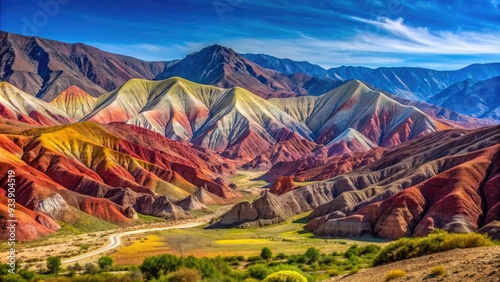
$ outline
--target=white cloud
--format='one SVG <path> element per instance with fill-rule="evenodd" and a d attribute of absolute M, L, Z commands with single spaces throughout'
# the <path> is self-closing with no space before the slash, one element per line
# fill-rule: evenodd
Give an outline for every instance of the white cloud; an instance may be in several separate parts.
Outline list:
<path fill-rule="evenodd" d="M 365 23 L 367 28 L 358 30 L 355 34 L 348 38 L 333 39 L 317 38 L 298 33 L 295 38 L 272 39 L 266 38 L 252 38 L 244 37 L 221 40 L 216 43 L 232 48 L 239 53 L 260 53 L 300 61 L 308 61 L 322 66 L 326 68 L 342 65 L 359 65 L 371 67 L 405 65 L 428 67 L 440 60 L 442 68 L 454 68 L 460 65 L 459 62 L 444 58 L 451 55 L 462 56 L 468 56 L 467 63 L 474 62 L 474 58 L 481 58 L 480 62 L 500 61 L 500 34 L 471 32 L 433 31 L 425 27 L 414 27 L 406 25 L 401 18 L 394 20 L 383 18 L 372 20 L 355 17 L 349 17 L 353 21 Z M 125 54 L 146 60 L 163 60 L 180 59 L 190 53 L 197 51 L 215 42 L 186 42 L 167 46 L 147 44 L 125 45 L 115 45 L 95 43 L 90 44 L 107 51 L 121 54 Z"/>
<path fill-rule="evenodd" d="M 377 20 L 369 20 L 356 17 L 351 17 L 353 20 L 365 23 L 369 26 L 377 28 L 386 34 L 377 33 L 369 31 L 359 32 L 354 39 L 355 45 L 369 51 L 378 52 L 411 53 L 441 54 L 452 55 L 481 54 L 499 54 L 500 38 L 499 34 L 488 33 L 466 32 L 455 33 L 448 31 L 441 31 L 431 32 L 428 28 L 422 27 L 413 27 L 405 25 L 403 19 L 392 20 L 387 18 L 380 18 Z"/>

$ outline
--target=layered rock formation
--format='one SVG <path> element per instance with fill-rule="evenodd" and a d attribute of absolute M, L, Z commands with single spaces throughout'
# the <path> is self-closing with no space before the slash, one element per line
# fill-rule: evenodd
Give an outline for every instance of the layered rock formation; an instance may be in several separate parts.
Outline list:
<path fill-rule="evenodd" d="M 169 219 L 178 219 L 190 217 L 183 209 L 174 203 L 201 189 L 196 187 L 203 187 L 207 190 L 205 198 L 223 199 L 229 202 L 239 197 L 238 193 L 221 181 L 219 176 L 231 174 L 235 165 L 208 149 L 197 148 L 168 139 L 149 130 L 125 124 L 101 125 L 90 123 L 78 123 L 73 125 L 22 130 L 13 130 L 14 126 L 2 130 L 17 132 L 0 134 L 0 174 L 5 176 L 10 169 L 16 171 L 16 200 L 20 207 L 25 207 L 33 212 L 23 212 L 29 215 L 21 218 L 31 232 L 24 237 L 28 239 L 49 234 L 58 228 L 57 224 L 50 223 L 50 218 L 66 221 L 71 221 L 78 216 L 73 209 L 79 210 L 101 219 L 120 224 L 128 224 L 137 218 L 137 212 Z M 0 179 L 1 187 L 6 187 L 7 176 Z M 50 216 L 46 218 L 42 214 Z"/>
<path fill-rule="evenodd" d="M 272 212 L 257 205 L 261 201 L 269 201 L 267 197 L 245 205 L 252 216 L 247 218 L 236 205 L 222 220 L 220 224 L 244 226 L 251 224 L 272 223 L 282 221 L 289 210 L 294 215 L 314 208 L 306 228 L 321 236 L 378 236 L 392 239 L 407 236 L 424 236 L 437 227 L 452 232 L 471 232 L 499 219 L 500 197 L 499 187 L 500 173 L 500 144 L 500 126 L 469 131 L 465 130 L 451 130 L 434 133 L 376 153 L 377 149 L 362 154 L 361 159 L 372 157 L 371 161 L 364 164 L 357 164 L 345 173 L 328 180 L 305 186 L 273 198 Z M 289 207 L 284 212 L 280 212 L 284 206 Z"/>

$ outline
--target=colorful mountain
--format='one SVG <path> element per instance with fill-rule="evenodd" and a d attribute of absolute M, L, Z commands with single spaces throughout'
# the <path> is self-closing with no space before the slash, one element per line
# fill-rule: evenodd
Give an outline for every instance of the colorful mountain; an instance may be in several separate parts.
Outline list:
<path fill-rule="evenodd" d="M 78 87 L 73 85 L 68 88 L 56 96 L 50 103 L 50 104 L 64 112 L 71 117 L 77 120 L 81 119 L 92 111 L 95 107 L 97 102 L 95 98 Z"/>
<path fill-rule="evenodd" d="M 123 124 L 100 125 L 93 123 L 78 123 L 70 125 L 38 128 L 0 134 L 0 175 L 7 175 L 8 169 L 16 172 L 17 189 L 16 200 L 18 204 L 34 212 L 40 212 L 56 219 L 66 221 L 78 216 L 74 209 L 84 212 L 101 219 L 121 224 L 129 224 L 137 217 L 136 212 L 144 214 L 169 218 L 184 218 L 190 216 L 182 209 L 174 204 L 201 189 L 206 189 L 205 193 L 230 202 L 238 198 L 238 193 L 229 187 L 222 178 L 233 173 L 234 167 L 230 161 L 209 150 L 170 140 L 157 133 L 131 125 Z M 32 236 L 45 235 L 48 231 L 33 223 L 27 216 L 25 224 L 34 225 L 38 231 Z M 7 176 L 0 179 L 1 187 L 6 187 Z M 36 213 L 28 213 L 33 220 L 37 218 Z"/>
<path fill-rule="evenodd" d="M 20 90 L 7 82 L 0 82 L 0 117 L 10 120 L 15 120 L 34 125 L 43 125 L 48 126 L 53 125 L 68 124 L 76 121 L 64 112 L 43 101 L 36 98 Z"/>
<path fill-rule="evenodd" d="M 389 98 L 382 93 L 370 89 L 360 81 L 352 80 L 329 92 L 317 97 L 314 96 L 268 100 L 296 119 L 305 123 L 315 136 L 316 142 L 325 144 L 333 140 L 342 133 L 349 128 L 355 129 L 379 146 L 395 145 L 428 133 L 448 128 L 447 126 L 431 118 L 416 108 L 403 105 Z"/>
<path fill-rule="evenodd" d="M 118 89 L 99 98 L 95 110 L 83 119 L 100 123 L 123 122 L 136 125 L 153 130 L 175 140 L 187 140 L 206 148 L 210 148 L 229 158 L 237 158 L 248 161 L 281 140 L 285 139 L 294 134 L 303 139 L 310 140 L 308 128 L 277 108 L 272 104 L 242 88 L 223 89 L 217 87 L 198 84 L 180 78 L 176 77 L 161 81 L 151 81 L 135 79 L 128 82 Z"/>
<path fill-rule="evenodd" d="M 247 167 L 259 168 L 268 168 L 281 161 L 293 161 L 317 149 L 315 143 L 324 144 L 331 143 L 326 147 L 331 147 L 330 156 L 335 152 L 339 154 L 350 151 L 364 150 L 376 146 L 391 146 L 436 131 L 454 127 L 454 124 L 446 124 L 430 117 L 414 107 L 403 105 L 389 98 L 380 92 L 373 91 L 359 81 L 353 80 L 321 96 L 263 99 L 240 87 L 226 89 L 194 83 L 178 77 L 174 77 L 161 81 L 151 81 L 139 79 L 130 80 L 118 89 L 98 98 L 94 110 L 80 120 L 104 123 L 120 122 L 132 124 L 152 130 L 174 140 L 184 140 L 216 151 L 225 157 L 238 160 Z M 350 128 L 359 132 L 336 142 L 330 143 Z"/>
<path fill-rule="evenodd" d="M 453 232 L 472 232 L 500 218 L 500 194 L 498 189 L 500 178 L 499 154 L 500 150 L 500 126 L 471 130 L 451 130 L 436 132 L 376 153 L 378 149 L 352 156 L 353 164 L 351 168 L 324 181 L 293 189 L 279 196 L 268 193 L 252 203 L 244 202 L 236 205 L 219 221 L 218 226 L 259 226 L 281 222 L 297 214 L 313 209 L 307 229 L 320 236 L 379 236 L 385 238 L 394 239 L 406 236 L 423 236 L 438 228 Z M 335 162 L 329 161 L 328 166 L 338 166 Z M 337 162 L 344 162 L 347 158 L 338 158 Z M 316 170 L 317 166 L 312 166 L 310 170 Z M 364 163 L 356 163 L 360 158 Z"/>

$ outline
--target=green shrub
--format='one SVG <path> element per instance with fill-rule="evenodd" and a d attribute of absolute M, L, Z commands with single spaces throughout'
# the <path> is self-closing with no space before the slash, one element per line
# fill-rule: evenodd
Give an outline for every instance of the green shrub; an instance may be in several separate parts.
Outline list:
<path fill-rule="evenodd" d="M 87 265 L 86 263 L 84 267 L 85 269 L 85 273 L 91 274 L 95 274 L 95 273 L 99 272 L 99 269 L 95 264 L 91 263 L 87 263 Z"/>
<path fill-rule="evenodd" d="M 111 257 L 107 256 L 104 256 L 100 258 L 99 257 L 98 264 L 101 269 L 106 269 L 110 268 L 113 264 L 113 259 Z"/>
<path fill-rule="evenodd" d="M 18 271 L 18 274 L 23 278 L 29 281 L 29 280 L 33 279 L 36 275 L 34 272 L 27 269 L 22 269 Z"/>
<path fill-rule="evenodd" d="M 395 279 L 406 276 L 407 274 L 405 271 L 401 270 L 397 269 L 399 270 L 393 270 L 389 271 L 385 278 L 385 281 L 389 281 Z"/>
<path fill-rule="evenodd" d="M 446 269 L 442 266 L 436 266 L 431 269 L 431 275 L 434 276 L 445 276 L 446 274 Z"/>
<path fill-rule="evenodd" d="M 355 256 L 359 256 L 360 254 L 360 249 L 358 245 L 357 244 L 353 244 L 345 253 L 344 255 L 347 259 L 348 258 Z"/>
<path fill-rule="evenodd" d="M 376 245 L 370 244 L 365 246 L 360 249 L 359 256 L 370 254 L 377 254 L 380 250 L 381 249 L 380 247 Z"/>
<path fill-rule="evenodd" d="M 52 257 L 48 257 L 46 265 L 49 273 L 57 275 L 59 272 L 61 264 L 61 258 L 56 256 L 50 256 Z"/>
<path fill-rule="evenodd" d="M 1 281 L 4 282 L 24 282 L 28 281 L 26 280 L 19 275 L 17 274 L 8 274 L 0 276 Z"/>
<path fill-rule="evenodd" d="M 279 271 L 270 275 L 262 281 L 265 282 L 306 282 L 308 281 L 306 277 L 305 277 L 299 273 L 295 272 L 296 271 L 282 270 L 284 271 Z"/>
<path fill-rule="evenodd" d="M 267 260 L 271 259 L 272 257 L 272 252 L 268 247 L 264 247 L 261 251 L 260 256 L 262 259 Z"/>
<path fill-rule="evenodd" d="M 319 249 L 312 247 L 310 248 L 308 248 L 305 254 L 305 256 L 310 263 L 317 262 L 320 257 L 320 253 Z"/>
<path fill-rule="evenodd" d="M 195 269 L 182 268 L 172 273 L 168 276 L 168 281 L 173 282 L 196 282 L 201 280 L 201 273 L 199 270 Z"/>
<path fill-rule="evenodd" d="M 275 258 L 279 260 L 284 259 L 288 258 L 287 257 L 287 255 L 281 252 L 277 254 Z"/>
<path fill-rule="evenodd" d="M 269 271 L 267 267 L 267 266 L 261 264 L 257 264 L 255 265 L 249 266 L 247 269 L 247 271 L 250 277 L 257 279 L 262 280 L 268 276 L 269 275 Z"/>
<path fill-rule="evenodd" d="M 246 261 L 248 262 L 252 262 L 261 261 L 262 259 L 262 257 L 260 256 L 251 256 L 249 257 L 248 257 Z"/>
<path fill-rule="evenodd" d="M 495 244 L 485 235 L 475 233 L 465 234 L 450 234 L 442 230 L 438 230 L 433 233 L 421 238 L 402 238 L 390 244 L 381 250 L 375 258 L 373 263 L 375 266 L 406 259 L 449 250 L 457 248 L 470 248 L 484 246 L 491 246 Z"/>
<path fill-rule="evenodd" d="M 168 273 L 173 272 L 179 269 L 181 265 L 180 259 L 173 255 L 167 254 L 162 255 L 150 257 L 146 258 L 139 268 L 143 274 L 145 276 L 146 280 L 157 279 L 161 276 Z"/>

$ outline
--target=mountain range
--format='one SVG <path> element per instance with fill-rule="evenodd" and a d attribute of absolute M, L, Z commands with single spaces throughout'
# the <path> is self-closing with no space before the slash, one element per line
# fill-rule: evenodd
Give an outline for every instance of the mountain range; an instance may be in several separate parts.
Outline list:
<path fill-rule="evenodd" d="M 307 229 L 321 236 L 376 236 L 392 239 L 404 236 L 421 236 L 439 228 L 454 232 L 472 232 L 499 219 L 499 146 L 498 107 L 498 64 L 473 65 L 459 71 L 445 72 L 413 68 L 382 68 L 376 69 L 343 67 L 331 72 L 305 62 L 278 59 L 262 55 L 241 55 L 230 49 L 217 45 L 210 46 L 179 60 L 168 62 L 146 62 L 134 58 L 108 53 L 84 44 L 73 44 L 0 32 L 0 175 L 6 175 L 9 168 L 16 171 L 20 225 L 25 229 L 19 238 L 25 241 L 51 234 L 60 228 L 59 222 L 75 222 L 84 215 L 126 226 L 141 221 L 140 214 L 175 219 L 192 217 L 189 210 L 204 209 L 209 205 L 237 204 L 215 224 L 222 227 L 267 225 L 283 221 L 301 212 L 313 210 Z M 263 170 L 262 179 L 274 184 L 254 202 L 241 202 L 241 191 L 229 180 L 238 170 Z M 5 189 L 0 188 L 0 210 L 7 210 Z M 6 187 L 7 177 L 0 177 L 0 187 Z M 294 181 L 315 183 L 301 187 Z M 6 218 L 0 216 L 0 226 L 6 226 Z"/>
<path fill-rule="evenodd" d="M 424 102 L 451 85 L 468 79 L 485 80 L 500 75 L 500 63 L 476 64 L 454 71 L 438 71 L 430 69 L 402 67 L 373 69 L 362 67 L 348 67 L 344 66 L 327 70 L 307 62 L 297 62 L 261 54 L 239 54 L 229 48 L 217 45 L 213 45 L 191 54 L 180 60 L 161 62 L 148 62 L 130 57 L 108 53 L 81 43 L 71 44 L 35 37 L 29 37 L 0 31 L 0 80 L 8 82 L 30 94 L 48 101 L 73 84 L 95 97 L 116 89 L 131 78 L 139 78 L 160 80 L 175 76 L 179 76 L 194 82 L 227 88 L 242 87 L 263 98 L 311 95 L 321 95 L 349 80 L 356 79 L 364 82 L 374 89 L 393 94 L 405 99 Z"/>
<path fill-rule="evenodd" d="M 326 69 L 308 62 L 298 62 L 287 59 L 280 59 L 272 56 L 261 54 L 243 54 L 244 57 L 255 63 L 267 68 L 278 71 L 285 74 L 302 73 L 318 78 L 323 79 L 344 80 L 357 79 L 369 84 L 378 89 L 392 93 L 400 97 L 412 100 L 423 101 L 429 101 L 430 98 L 451 85 L 468 79 L 483 80 L 500 75 L 500 63 L 482 64 L 474 64 L 458 70 L 448 71 L 438 71 L 430 69 L 421 68 L 399 67 L 382 67 L 374 69 L 363 67 L 342 66 L 334 68 Z"/>
<path fill-rule="evenodd" d="M 500 76 L 480 81 L 469 79 L 452 85 L 429 99 L 428 102 L 442 107 L 448 108 L 457 112 L 471 116 L 481 118 L 489 118 L 499 120 L 500 118 L 500 101 L 499 97 L 500 91 Z"/>

